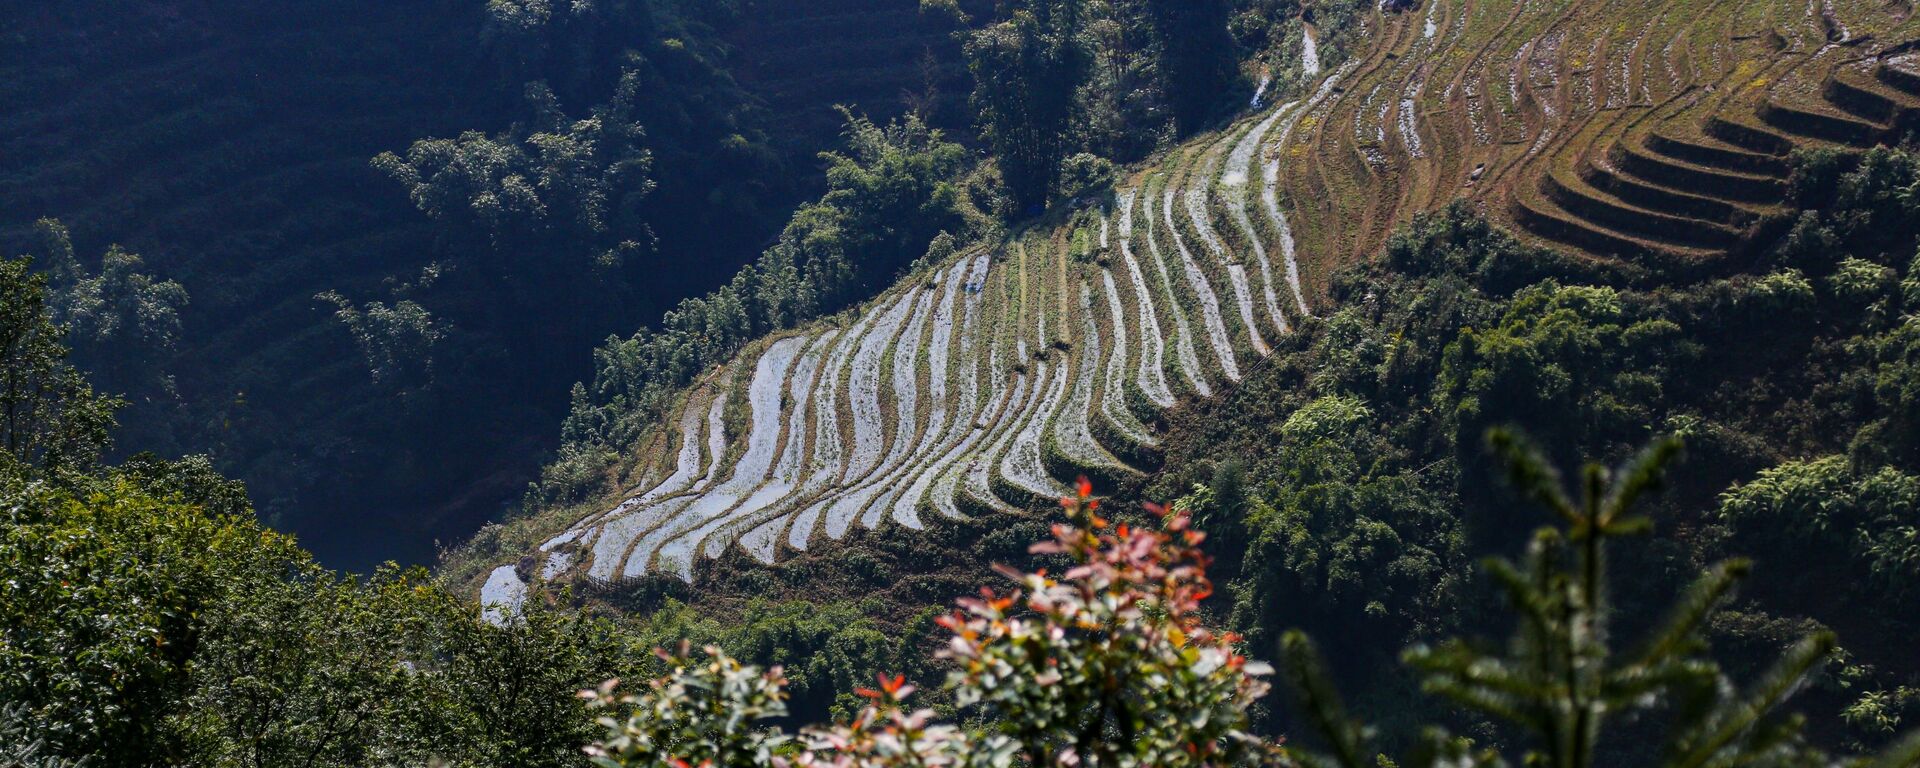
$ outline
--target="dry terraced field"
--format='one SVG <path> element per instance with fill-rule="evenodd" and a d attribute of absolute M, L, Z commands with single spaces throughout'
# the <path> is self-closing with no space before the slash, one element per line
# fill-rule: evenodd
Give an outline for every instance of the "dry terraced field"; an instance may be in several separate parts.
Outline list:
<path fill-rule="evenodd" d="M 1738 271 L 1742 255 L 1781 230 L 1789 152 L 1799 147 L 1863 149 L 1909 133 L 1920 116 L 1920 61 L 1912 53 L 1920 32 L 1907 0 L 1427 0 L 1418 9 L 1370 19 L 1370 42 L 1330 99 L 1301 120 L 1299 132 L 1283 149 L 1279 198 L 1290 207 L 1309 279 L 1376 252 L 1392 228 L 1417 212 L 1466 196 L 1534 238 L 1573 252 L 1627 266 L 1638 280 L 1658 283 Z"/>

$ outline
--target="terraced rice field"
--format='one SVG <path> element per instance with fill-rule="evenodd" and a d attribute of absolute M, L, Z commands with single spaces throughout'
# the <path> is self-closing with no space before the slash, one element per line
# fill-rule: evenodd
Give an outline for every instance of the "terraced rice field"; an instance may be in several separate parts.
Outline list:
<path fill-rule="evenodd" d="M 1413 214 L 1465 196 L 1534 239 L 1593 258 L 1633 265 L 1632 274 L 1647 282 L 1696 279 L 1738 269 L 1740 258 L 1788 223 L 1784 203 L 1787 154 L 1795 148 L 1826 147 L 1855 151 L 1896 140 L 1920 123 L 1920 60 L 1913 53 L 1920 29 L 1907 0 L 1426 0 L 1414 9 L 1371 18 L 1368 44 L 1331 95 L 1298 120 L 1297 135 L 1286 141 L 1275 195 L 1291 222 L 1308 284 L 1334 268 L 1377 252 L 1391 229 Z"/>
<path fill-rule="evenodd" d="M 936 519 L 1001 514 L 1049 502 L 1079 473 L 1115 484 L 1138 479 L 1159 464 L 1158 416 L 1182 397 L 1207 397 L 1236 380 L 1306 313 L 1282 209 L 1269 197 L 1279 145 L 1300 105 L 1290 103 L 1245 119 L 1184 154 L 1135 174 L 1110 204 L 1078 219 L 1098 245 L 1089 259 L 1069 257 L 1070 231 L 1040 229 L 1021 234 L 997 249 L 976 249 L 937 266 L 840 319 L 764 340 L 690 388 L 647 446 L 652 481 L 545 542 L 535 554 L 539 577 L 613 583 L 657 573 L 693 580 L 702 564 L 735 547 L 764 563 L 862 528 L 896 525 L 919 529 Z M 506 565 L 491 574 L 489 595 L 519 595 L 519 569 Z"/>
<path fill-rule="evenodd" d="M 1049 502 L 1075 474 L 1123 485 L 1158 466 L 1158 417 L 1182 398 L 1205 398 L 1232 384 L 1323 303 L 1325 275 L 1377 251 L 1394 224 L 1464 195 L 1533 236 L 1592 258 L 1628 261 L 1660 276 L 1709 272 L 1781 219 L 1787 151 L 1808 145 L 1860 150 L 1920 126 L 1920 28 L 1904 4 L 1860 0 L 1430 0 L 1415 9 L 1371 17 L 1362 56 L 1324 72 L 1300 98 L 1254 113 L 1127 176 L 1109 204 L 1053 228 L 1038 228 L 938 264 L 845 316 L 761 341 L 693 385 L 643 448 L 647 482 L 539 546 L 533 568 L 503 566 L 489 578 L 488 593 L 518 599 L 523 575 L 610 583 L 661 572 L 689 580 L 733 546 L 764 563 L 862 528 L 898 525 L 917 530 L 938 519 L 1003 514 Z M 1075 237 L 1099 243 L 1089 259 L 1068 256 Z"/>

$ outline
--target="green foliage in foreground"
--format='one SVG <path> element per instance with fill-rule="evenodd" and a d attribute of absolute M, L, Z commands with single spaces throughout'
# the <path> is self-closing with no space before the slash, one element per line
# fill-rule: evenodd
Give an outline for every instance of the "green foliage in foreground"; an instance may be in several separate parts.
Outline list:
<path fill-rule="evenodd" d="M 1831 633 L 1815 633 L 1794 643 L 1763 673 L 1743 687 L 1735 684 L 1708 651 L 1704 628 L 1750 565 L 1737 558 L 1708 567 L 1672 604 L 1665 618 L 1625 653 L 1615 649 L 1608 552 L 1610 541 L 1648 532 L 1654 523 L 1635 509 L 1642 497 L 1657 489 L 1680 445 L 1675 441 L 1658 442 L 1615 470 L 1589 463 L 1575 480 L 1578 496 L 1569 496 L 1561 478 L 1540 455 L 1507 433 L 1494 432 L 1493 444 L 1506 459 L 1516 488 L 1555 514 L 1560 525 L 1536 533 L 1521 564 L 1494 557 L 1485 566 L 1506 596 L 1517 625 L 1504 648 L 1456 640 L 1407 650 L 1404 661 L 1421 673 L 1423 691 L 1501 723 L 1529 744 L 1513 764 L 1496 748 L 1481 748 L 1438 727 L 1426 728 L 1409 757 L 1392 762 L 1376 754 L 1369 730 L 1343 712 L 1315 646 L 1300 632 L 1289 633 L 1284 641 L 1288 675 L 1302 690 L 1312 721 L 1325 736 L 1327 752 L 1299 753 L 1307 766 L 1502 766 L 1511 764 L 1580 768 L 1606 764 L 1598 755 L 1609 724 L 1646 717 L 1663 723 L 1665 734 L 1656 764 L 1663 766 L 1908 766 L 1920 764 L 1920 729 L 1879 755 L 1836 761 L 1804 742 L 1803 719 L 1780 710 L 1835 651 Z"/>
<path fill-rule="evenodd" d="M 1615 637 L 1611 545 L 1653 529 L 1642 503 L 1662 488 L 1680 442 L 1660 440 L 1615 469 L 1588 463 L 1570 489 L 1542 455 L 1510 433 L 1496 430 L 1491 437 L 1517 491 L 1552 514 L 1556 523 L 1533 534 L 1522 563 L 1491 557 L 1485 567 L 1506 598 L 1514 629 L 1504 646 L 1454 638 L 1403 653 L 1426 694 L 1488 719 L 1496 728 L 1476 741 L 1437 725 L 1424 726 L 1402 758 L 1391 759 L 1374 745 L 1375 732 L 1345 712 L 1319 651 L 1303 632 L 1288 632 L 1280 643 L 1288 679 L 1302 696 L 1306 723 L 1323 738 L 1324 750 L 1264 742 L 1248 734 L 1248 710 L 1265 692 L 1265 667 L 1236 653 L 1236 638 L 1206 630 L 1196 609 L 1212 589 L 1186 513 L 1173 512 L 1158 526 L 1108 528 L 1082 483 L 1079 498 L 1066 500 L 1068 519 L 1035 553 L 1068 555 L 1069 567 L 1059 574 L 1006 572 L 1022 589 L 1003 595 L 987 589 L 942 624 L 954 634 L 942 656 L 954 664 L 946 685 L 964 719 L 953 725 L 934 724 L 934 711 L 906 709 L 913 687 L 883 674 L 865 709 L 850 722 L 805 729 L 796 737 L 772 722 L 787 715 L 782 669 L 745 666 L 713 646 L 704 660 L 662 652 L 669 671 L 633 694 L 619 695 L 611 681 L 590 695 L 596 706 L 616 712 L 598 720 L 607 732 L 588 750 L 604 768 L 691 766 L 1049 766 L 1283 765 L 1310 768 L 1529 766 L 1580 768 L 1609 765 L 1610 741 L 1648 739 L 1644 729 L 1619 728 L 1620 723 L 1657 723 L 1657 737 L 1628 751 L 1653 755 L 1645 764 L 1675 767 L 1740 766 L 1903 768 L 1920 765 L 1920 728 L 1876 753 L 1837 759 L 1806 741 L 1803 718 L 1784 707 L 1836 653 L 1831 632 L 1802 636 L 1748 683 L 1739 685 L 1709 649 L 1707 628 L 1751 565 L 1738 558 L 1707 567 L 1667 603 L 1666 616 L 1624 650 Z"/>
<path fill-rule="evenodd" d="M 1069 523 L 1054 526 L 1052 540 L 1033 545 L 1035 554 L 1064 556 L 1069 568 L 1060 573 L 1005 571 L 1019 588 L 958 601 L 961 609 L 941 622 L 953 635 L 941 655 L 953 664 L 947 687 L 958 707 L 978 725 L 936 725 L 932 710 L 907 711 L 904 701 L 914 692 L 902 677 L 880 676 L 878 688 L 859 691 L 869 704 L 851 722 L 807 729 L 796 738 L 764 722 L 786 714 L 781 670 L 744 667 L 715 647 L 706 662 L 664 653 L 670 671 L 637 693 L 615 697 L 612 684 L 594 694 L 595 703 L 623 714 L 601 719 L 607 735 L 589 750 L 607 768 L 695 765 L 760 766 L 1012 766 L 1016 765 L 1191 766 L 1272 763 L 1281 757 L 1278 746 L 1249 735 L 1247 709 L 1266 692 L 1267 668 L 1236 653 L 1233 636 L 1214 633 L 1201 622 L 1200 601 L 1211 593 L 1201 541 L 1185 513 L 1166 513 L 1158 525 L 1116 525 L 1101 517 L 1084 479 L 1076 497 L 1063 500 Z"/>
<path fill-rule="evenodd" d="M 477 607 L 439 587 L 423 570 L 385 570 L 363 583 L 324 570 L 290 539 L 258 524 L 238 484 L 220 477 L 202 456 L 170 462 L 141 454 L 115 467 L 99 462 L 113 425 L 112 400 L 96 395 L 67 360 L 60 327 L 44 306 L 44 281 L 21 260 L 0 262 L 0 339 L 6 340 L 6 451 L 0 454 L 0 720 L 0 765 L 59 766 L 64 758 L 84 758 L 87 765 L 359 766 L 373 764 L 421 764 L 437 756 L 461 765 L 575 765 L 589 726 L 576 690 L 631 668 L 630 644 L 606 622 L 537 604 L 514 624 L 498 627 L 483 621 Z"/>
<path fill-rule="evenodd" d="M 264 530 L 249 517 L 214 515 L 178 497 L 163 497 L 125 477 L 95 482 L 83 493 L 10 480 L 0 489 L 0 698 L 24 707 L 26 723 L 58 754 L 87 758 L 96 765 L 316 765 L 419 764 L 438 756 L 462 765 L 563 765 L 575 763 L 586 714 L 572 694 L 584 685 L 624 671 L 631 653 L 607 623 L 535 605 L 522 622 L 500 628 L 482 621 L 476 606 L 443 590 L 422 571 L 386 571 L 361 584 L 322 570 L 287 537 Z"/>
<path fill-rule="evenodd" d="M 75 763 L 52 754 L 44 737 L 37 735 L 30 726 L 25 708 L 17 705 L 7 704 L 0 707 L 0 764 L 12 768 L 71 768 Z"/>

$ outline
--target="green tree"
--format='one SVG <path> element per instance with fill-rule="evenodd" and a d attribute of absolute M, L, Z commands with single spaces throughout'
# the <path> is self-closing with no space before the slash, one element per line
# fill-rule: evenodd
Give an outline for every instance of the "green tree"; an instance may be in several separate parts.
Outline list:
<path fill-rule="evenodd" d="M 1091 67 L 1091 55 L 1082 37 L 1082 0 L 1026 0 L 1006 19 L 970 33 L 964 48 L 975 83 L 973 103 L 981 129 L 991 147 L 1017 212 L 1024 213 L 1044 206 L 1051 197 L 1058 170 L 1070 151 L 1075 98 Z"/>
<path fill-rule="evenodd" d="M 1838 251 L 1871 257 L 1889 253 L 1904 254 L 1912 249 L 1916 235 L 1920 235 L 1920 156 L 1886 147 L 1878 147 L 1859 155 L 1828 149 L 1804 151 L 1798 154 L 1790 185 L 1791 201 L 1802 210 L 1790 233 L 1780 241 L 1775 255 L 1787 264 L 1810 270 L 1824 268 Z"/>
<path fill-rule="evenodd" d="M 24 704 L 62 755 L 85 756 L 111 766 L 165 763 L 183 757 L 184 745 L 168 724 L 187 689 L 192 662 L 204 636 L 204 616 L 236 575 L 273 561 L 291 550 L 290 542 L 233 517 L 209 517 L 188 503 L 157 499 L 125 481 L 78 493 L 41 484 L 7 483 L 0 491 L 0 611 L 0 699 Z"/>
<path fill-rule="evenodd" d="M 891 280 L 899 269 L 928 251 L 929 245 L 942 232 L 964 232 L 971 225 L 959 182 L 968 165 L 965 150 L 913 113 L 882 127 L 842 106 L 845 150 L 825 152 L 827 190 L 818 201 L 802 207 L 784 232 L 803 254 L 834 253 L 851 265 L 856 283 L 847 287 L 821 283 L 813 290 L 826 302 L 838 304 L 857 291 L 872 290 L 874 281 Z M 809 256 L 808 263 L 820 260 L 820 256 Z"/>
<path fill-rule="evenodd" d="M 1084 151 L 1119 162 L 1132 162 L 1146 157 L 1165 140 L 1170 124 L 1161 74 L 1161 43 L 1144 3 L 1137 0 L 1121 0 L 1117 2 L 1090 3 L 1086 34 L 1093 50 L 1093 61 L 1079 95 L 1076 144 Z"/>
<path fill-rule="evenodd" d="M 162 472 L 150 467 L 121 470 L 81 491 L 8 480 L 0 484 L 0 700 L 18 705 L 52 754 L 108 765 L 357 766 L 371 764 L 424 764 L 435 757 L 457 765 L 575 766 L 591 730 L 577 690 L 634 668 L 629 648 L 606 622 L 535 601 L 513 623 L 490 625 L 475 605 L 448 592 L 423 570 L 386 569 L 364 582 L 324 570 L 289 538 L 263 529 L 250 516 L 211 513 L 187 496 L 206 485 L 195 466 Z M 184 489 L 161 498 L 140 483 Z"/>
<path fill-rule="evenodd" d="M 141 453 L 114 467 L 97 462 L 113 427 L 112 402 L 93 394 L 83 375 L 63 361 L 62 332 L 42 304 L 44 279 L 23 259 L 0 262 L 9 354 L 9 449 L 0 460 L 0 695 L 13 719 L 33 726 L 15 760 L 55 766 L 60 758 L 80 758 L 90 765 L 174 765 L 333 766 L 423 762 L 438 755 L 464 765 L 574 765 L 587 735 L 577 689 L 622 671 L 624 655 L 604 623 L 538 606 L 508 628 L 486 624 L 476 607 L 451 595 L 421 571 L 384 571 L 365 584 L 322 569 L 289 538 L 261 528 L 240 485 L 219 475 L 204 456 L 170 461 Z"/>
<path fill-rule="evenodd" d="M 1809 580 L 1807 573 L 1799 576 L 1801 599 L 1807 605 L 1831 606 L 1840 599 L 1864 616 L 1879 615 L 1880 619 L 1910 629 L 1913 617 L 1902 612 L 1877 612 L 1870 607 L 1888 601 L 1902 605 L 1920 598 L 1920 524 L 1913 511 L 1920 508 L 1920 478 L 1892 467 L 1858 470 L 1843 456 L 1828 456 L 1809 461 L 1788 462 L 1766 470 L 1750 482 L 1734 487 L 1721 496 L 1717 518 L 1731 529 L 1733 542 L 1761 553 L 1761 563 L 1785 569 L 1810 560 L 1835 564 L 1828 579 Z"/>
<path fill-rule="evenodd" d="M 91 468 L 110 445 L 114 411 L 124 404 L 117 398 L 96 393 L 81 372 L 67 361 L 68 351 L 64 344 L 65 330 L 54 322 L 46 304 L 46 277 L 30 272 L 30 259 L 0 259 L 0 449 L 0 477 L 10 473 L 82 472 Z"/>
<path fill-rule="evenodd" d="M 189 302 L 187 291 L 173 280 L 158 280 L 144 271 L 141 257 L 114 245 L 102 256 L 98 273 L 88 270 L 76 257 L 68 229 L 55 219 L 41 219 L 34 224 L 39 248 L 46 258 L 51 278 L 47 298 L 53 321 L 65 327 L 77 358 L 109 390 L 156 389 L 171 393 L 172 382 L 163 369 L 176 346 L 181 326 L 180 312 Z"/>
<path fill-rule="evenodd" d="M 598 731 L 588 718 L 588 704 L 578 693 L 611 677 L 634 674 L 645 662 L 628 632 L 608 620 L 538 598 L 524 605 L 514 620 L 499 624 L 486 621 L 470 600 L 438 588 L 422 590 L 417 582 L 406 585 L 415 591 L 425 630 L 411 636 L 409 658 L 426 691 L 429 718 L 419 730 L 433 753 L 458 765 L 542 768 L 580 765 L 582 749 Z"/>
<path fill-rule="evenodd" d="M 619 73 L 632 51 L 669 34 L 679 20 L 674 11 L 702 9 L 673 9 L 661 14 L 652 0 L 485 0 L 486 17 L 480 38 L 483 51 L 498 69 L 500 81 L 510 87 L 540 81 L 553 83 L 565 96 L 576 101 L 587 98 Z M 708 12 L 721 16 L 732 12 L 723 6 Z"/>
<path fill-rule="evenodd" d="M 1165 89 L 1177 125 L 1182 135 L 1195 133 L 1217 114 L 1223 98 L 1239 78 L 1237 45 L 1229 30 L 1232 13 L 1232 0 L 1147 0 L 1164 52 Z"/>
<path fill-rule="evenodd" d="M 245 484 L 221 475 L 209 457 L 200 454 L 167 461 L 151 453 L 142 452 L 129 457 L 117 465 L 108 468 L 107 477 L 127 481 L 156 497 L 188 500 L 211 516 L 245 518 L 252 515 L 252 507 Z"/>
<path fill-rule="evenodd" d="M 1645 424 L 1655 423 L 1655 409 L 1663 400 L 1663 370 L 1685 351 L 1677 342 L 1681 327 L 1659 316 L 1637 318 L 1616 290 L 1604 287 L 1566 286 L 1549 279 L 1516 293 L 1496 327 L 1464 330 L 1447 347 L 1436 388 L 1441 407 L 1451 421 L 1463 468 L 1475 466 L 1477 438 L 1495 423 L 1513 423 L 1553 445 L 1606 452 L 1642 439 Z"/>
<path fill-rule="evenodd" d="M 1352 397 L 1322 397 L 1297 410 L 1281 427 L 1276 466 L 1283 468 L 1267 490 L 1249 503 L 1241 524 L 1247 529 L 1241 576 L 1234 584 L 1232 624 L 1261 649 L 1277 640 L 1270 628 L 1310 620 L 1321 626 L 1343 630 L 1342 643 L 1385 633 L 1403 640 L 1433 636 L 1446 627 L 1447 606 L 1457 601 L 1464 544 L 1455 514 L 1434 489 L 1416 473 L 1387 471 L 1388 441 L 1372 433 L 1374 415 L 1364 402 Z"/>
<path fill-rule="evenodd" d="M 335 318 L 343 325 L 361 349 L 374 382 L 402 386 L 431 384 L 435 349 L 448 333 L 446 326 L 418 303 L 409 299 L 400 299 L 390 305 L 377 301 L 370 301 L 358 307 L 337 291 L 327 291 L 316 295 L 315 299 L 335 306 Z"/>
<path fill-rule="evenodd" d="M 296 553 L 282 550 L 285 575 L 253 570 L 224 574 L 226 594 L 205 612 L 199 650 L 192 658 L 192 683 L 178 719 L 198 758 L 214 764 L 252 766 L 341 766 L 426 758 L 389 735 L 410 704 L 419 699 L 416 676 L 410 668 L 409 641 L 429 628 L 408 616 L 420 575 L 379 574 L 368 589 L 323 571 Z"/>
<path fill-rule="evenodd" d="M 1865 465 L 1896 461 L 1910 467 L 1920 463 L 1920 254 L 1908 263 L 1905 274 L 1897 285 L 1887 286 L 1892 294 L 1868 305 L 1868 314 L 1876 325 L 1892 326 L 1857 338 L 1850 346 L 1864 364 L 1859 374 L 1864 389 L 1869 391 L 1874 420 L 1865 425 L 1854 438 L 1851 453 Z M 1886 271 L 1873 268 L 1870 263 L 1859 263 L 1851 270 L 1858 295 L 1869 297 L 1875 293 L 1873 284 L 1885 282 Z M 1834 275 L 1836 280 L 1848 280 L 1848 271 L 1844 269 Z"/>
<path fill-rule="evenodd" d="M 205 612 L 200 649 L 194 656 L 192 684 L 175 719 L 199 762 L 248 766 L 422 764 L 434 758 L 459 766 L 575 766 L 590 732 L 579 689 L 625 671 L 625 648 L 606 622 L 534 602 L 513 621 L 500 626 L 485 621 L 474 604 L 444 591 L 423 569 L 384 569 L 365 584 L 328 572 L 297 553 L 278 571 L 231 573 L 226 596 Z"/>
<path fill-rule="evenodd" d="M 567 118 L 554 94 L 540 83 L 528 87 L 536 118 L 495 136 L 470 131 L 455 139 L 426 139 L 415 142 L 404 157 L 388 152 L 375 157 L 372 165 L 402 185 L 418 209 L 440 224 L 446 243 L 483 262 L 461 272 L 488 276 L 504 296 L 525 307 L 547 301 L 564 291 L 577 300 L 612 293 L 606 300 L 618 299 L 620 267 L 652 246 L 652 234 L 643 216 L 643 203 L 653 189 L 652 156 L 637 115 L 640 76 L 628 72 L 611 99 L 580 119 Z"/>

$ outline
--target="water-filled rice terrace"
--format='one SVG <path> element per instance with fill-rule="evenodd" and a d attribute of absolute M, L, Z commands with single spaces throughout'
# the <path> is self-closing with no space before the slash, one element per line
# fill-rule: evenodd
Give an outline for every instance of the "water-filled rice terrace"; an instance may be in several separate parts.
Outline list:
<path fill-rule="evenodd" d="M 615 583 L 661 573 L 690 580 L 733 547 L 764 563 L 881 525 L 920 529 L 944 519 L 1013 514 L 1051 502 L 1077 474 L 1108 487 L 1129 484 L 1158 466 L 1160 420 L 1181 398 L 1206 398 L 1235 383 L 1301 320 L 1324 309 L 1326 274 L 1377 251 L 1391 228 L 1413 214 L 1465 196 L 1528 235 L 1589 258 L 1635 265 L 1660 280 L 1714 272 L 1787 217 L 1783 207 L 1789 151 L 1803 146 L 1858 150 L 1895 139 L 1920 116 L 1920 32 L 1907 5 L 1876 0 L 1431 0 L 1414 8 L 1371 15 L 1357 56 L 1322 73 L 1295 99 L 1261 109 L 1128 175 L 1110 200 L 935 265 L 849 314 L 760 341 L 695 383 L 640 449 L 644 482 L 540 545 L 534 557 L 493 571 L 485 593 L 508 600 L 533 576 Z"/>

